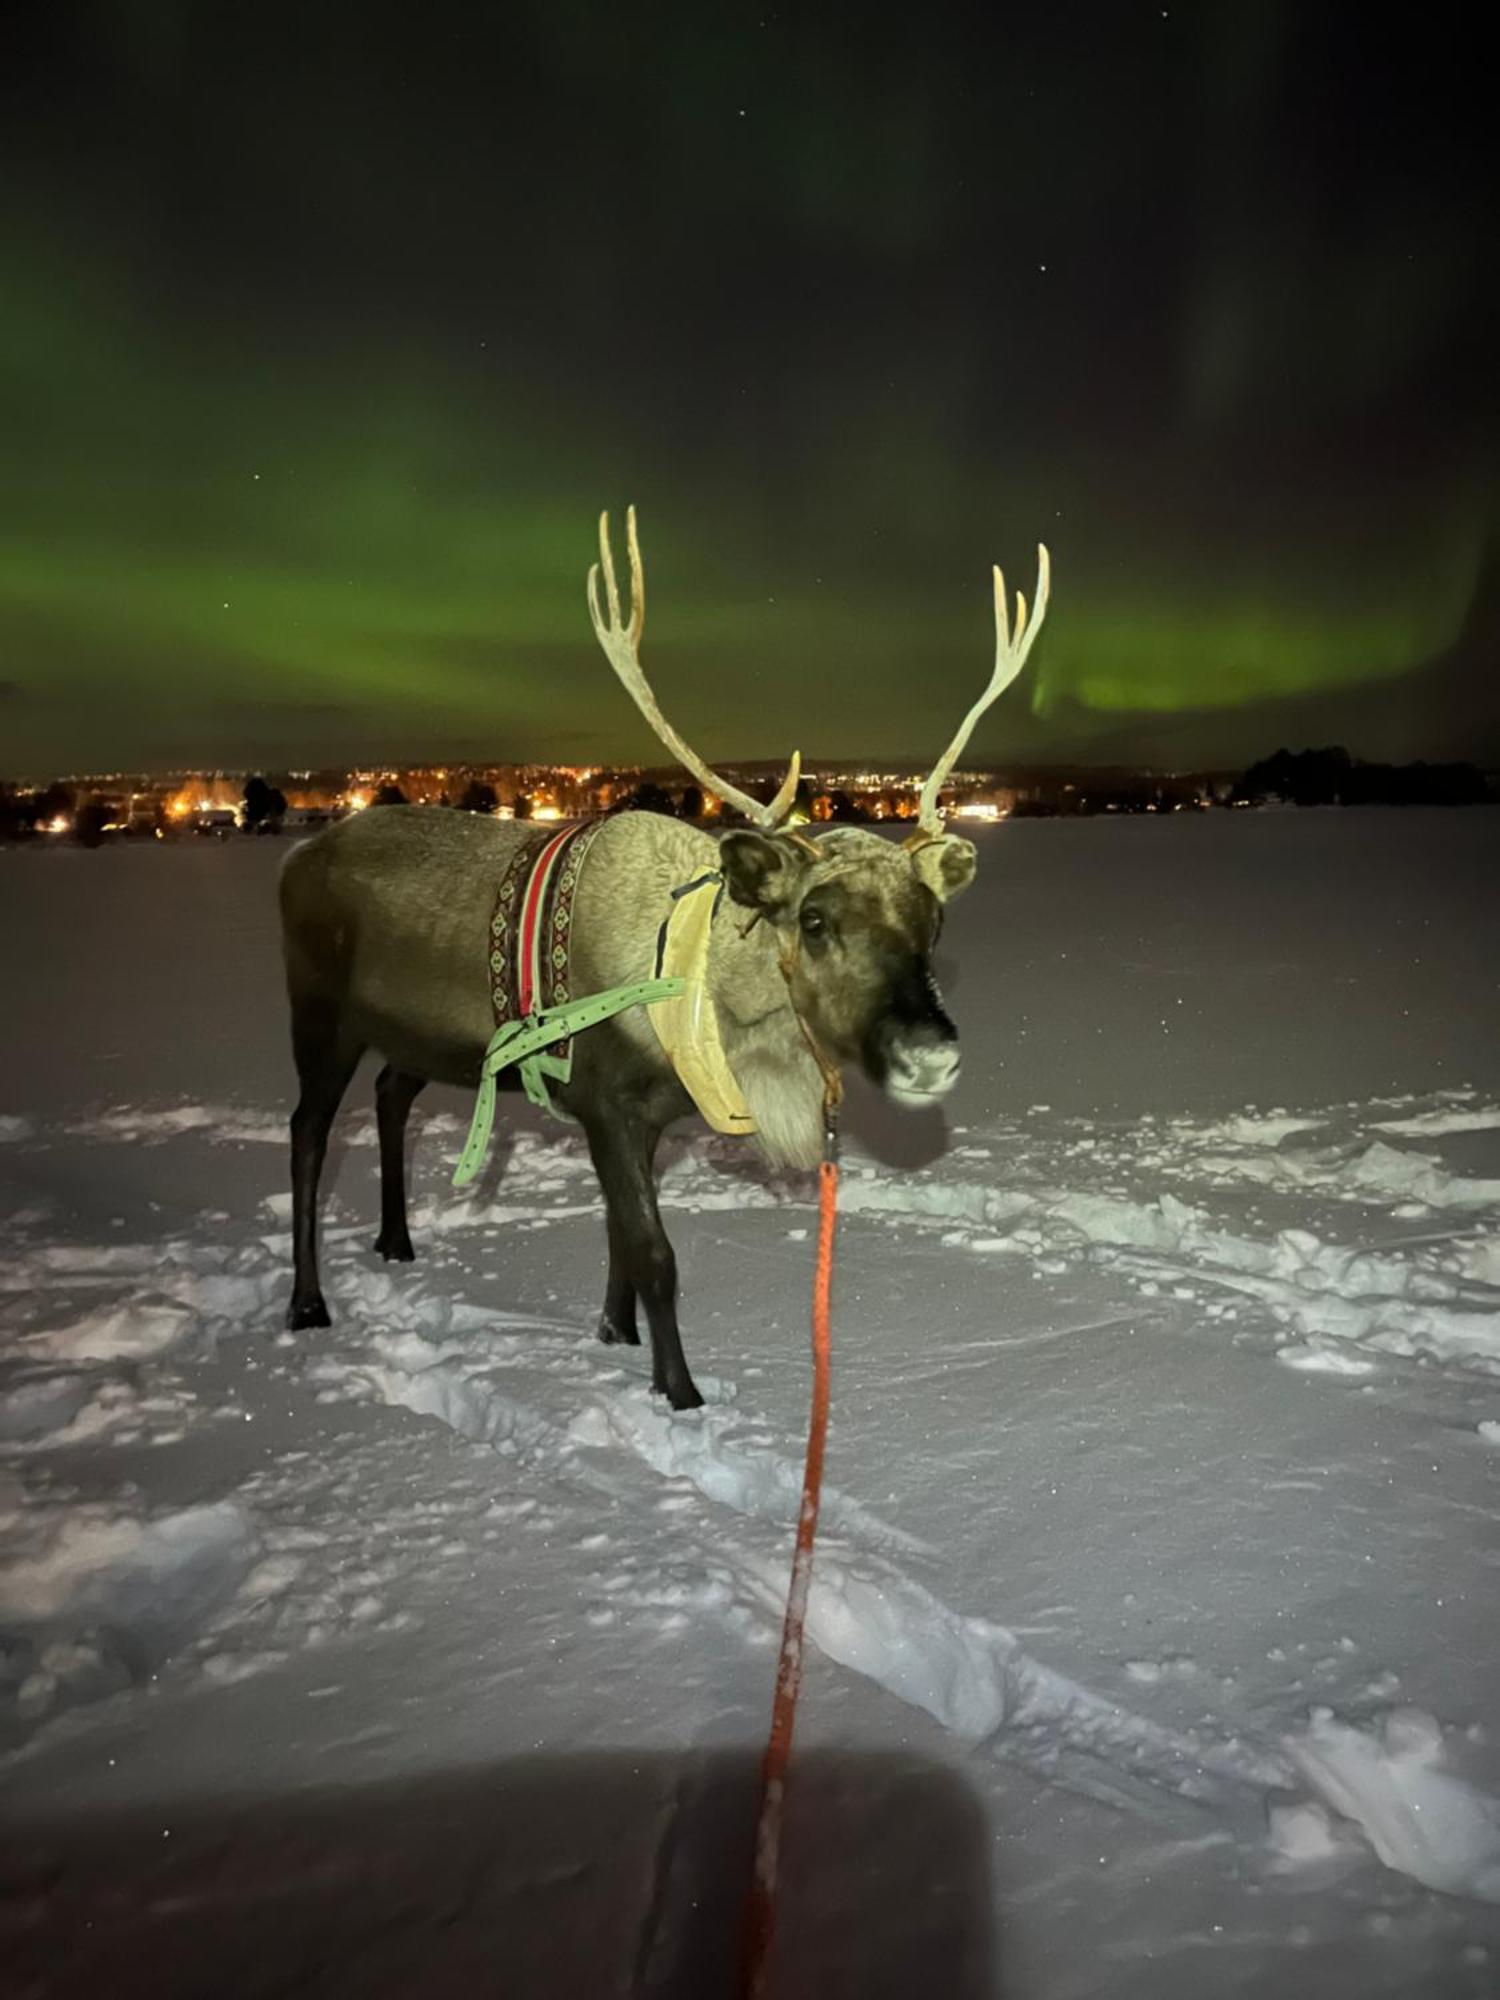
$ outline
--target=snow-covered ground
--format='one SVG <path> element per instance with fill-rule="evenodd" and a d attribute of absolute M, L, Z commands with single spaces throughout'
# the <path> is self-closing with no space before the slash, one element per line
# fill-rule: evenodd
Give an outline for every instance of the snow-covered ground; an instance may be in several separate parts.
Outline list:
<path fill-rule="evenodd" d="M 1270 815 L 1005 825 L 983 836 L 980 882 L 949 922 L 945 982 L 966 1054 L 948 1125 L 854 1096 L 836 1278 L 834 1430 L 786 1842 L 778 1992 L 790 1996 L 1484 1996 L 1500 1987 L 1500 925 L 1500 812 Z M 7 1994 L 717 1994 L 728 1990 L 800 1471 L 814 1216 L 807 1182 L 764 1172 L 746 1147 L 687 1129 L 667 1146 L 664 1202 L 682 1267 L 684 1341 L 708 1407 L 677 1417 L 647 1395 L 645 1355 L 595 1345 L 604 1235 L 582 1142 L 510 1101 L 505 1156 L 467 1199 L 447 1187 L 466 1107 L 433 1090 L 413 1114 L 415 1268 L 379 1264 L 368 1077 L 356 1084 L 330 1159 L 324 1275 L 336 1326 L 294 1338 L 280 1330 L 289 1269 L 284 1122 L 290 1086 L 274 919 L 275 842 L 126 851 L 0 852 L 0 914 L 9 951 L 0 1070 L 0 1743 L 0 1989 Z"/>

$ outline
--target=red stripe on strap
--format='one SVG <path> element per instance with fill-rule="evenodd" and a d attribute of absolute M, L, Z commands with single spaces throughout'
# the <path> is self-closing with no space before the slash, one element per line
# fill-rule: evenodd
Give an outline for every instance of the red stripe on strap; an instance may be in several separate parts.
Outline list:
<path fill-rule="evenodd" d="M 518 944 L 518 1008 L 522 1016 L 530 1015 L 538 998 L 534 973 L 537 962 L 536 933 L 547 882 L 558 854 L 572 837 L 575 829 L 568 829 L 552 838 L 542 850 L 532 870 L 523 905 Z"/>

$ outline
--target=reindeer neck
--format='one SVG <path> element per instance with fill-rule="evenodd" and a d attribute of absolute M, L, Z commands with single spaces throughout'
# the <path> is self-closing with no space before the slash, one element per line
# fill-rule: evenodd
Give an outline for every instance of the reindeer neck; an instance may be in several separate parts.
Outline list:
<path fill-rule="evenodd" d="M 707 984 L 717 1018 L 724 1055 L 755 1123 L 757 1144 L 773 1165 L 805 1168 L 817 1165 L 823 1146 L 823 1081 L 793 1009 L 781 963 L 781 944 L 775 928 L 725 897 L 720 904 L 711 929 Z"/>
<path fill-rule="evenodd" d="M 712 923 L 708 970 L 708 985 L 728 1038 L 736 1028 L 749 1029 L 777 1014 L 791 1013 L 785 979 L 780 968 L 780 946 L 774 926 L 729 899 L 723 895 Z"/>

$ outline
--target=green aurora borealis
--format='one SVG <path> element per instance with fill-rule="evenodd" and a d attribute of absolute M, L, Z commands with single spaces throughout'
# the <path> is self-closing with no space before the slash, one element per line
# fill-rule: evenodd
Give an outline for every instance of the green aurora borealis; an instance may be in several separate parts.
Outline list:
<path fill-rule="evenodd" d="M 670 713 L 709 756 L 922 756 L 946 734 L 989 670 L 989 561 L 1029 593 L 1038 537 L 1054 551 L 1055 607 L 1027 678 L 984 722 L 976 757 L 1244 761 L 1296 733 L 1372 755 L 1500 755 L 1494 664 L 1467 623 L 1495 544 L 1488 180 L 1479 163 L 1480 91 L 1452 49 L 1382 45 L 1360 9 L 1060 10 L 1029 27 L 868 15 L 859 37 L 746 9 L 659 9 L 635 39 L 602 7 L 437 7 L 422 13 L 131 7 L 35 11 L 6 90 L 6 185 L 23 196 L 0 231 L 0 364 L 6 423 L 0 574 L 0 776 L 111 768 L 476 758 L 651 759 L 653 745 L 596 655 L 582 599 L 598 507 L 638 504 L 652 600 L 645 658 Z"/>

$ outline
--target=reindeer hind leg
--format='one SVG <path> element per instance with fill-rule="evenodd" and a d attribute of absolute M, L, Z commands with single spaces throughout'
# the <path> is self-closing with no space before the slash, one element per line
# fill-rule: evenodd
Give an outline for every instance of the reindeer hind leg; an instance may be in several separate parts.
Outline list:
<path fill-rule="evenodd" d="M 411 1106 L 427 1079 L 389 1064 L 381 1069 L 375 1087 L 380 1153 L 381 1185 L 381 1228 L 373 1248 L 386 1261 L 410 1262 L 415 1260 L 407 1220 L 404 1152 L 406 1127 Z"/>
<path fill-rule="evenodd" d="M 330 1127 L 364 1048 L 345 1031 L 338 1006 L 324 998 L 293 998 L 292 1009 L 292 1041 L 301 1092 L 290 1121 L 293 1198 L 294 1283 L 286 1322 L 293 1330 L 331 1324 L 319 1281 L 317 1255 L 318 1190 Z"/>

